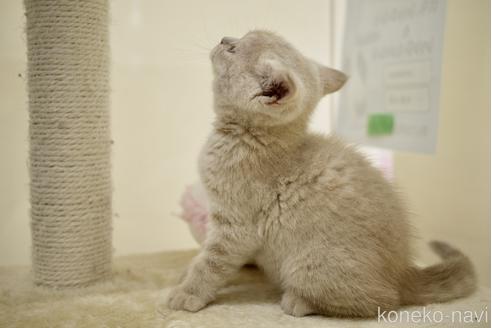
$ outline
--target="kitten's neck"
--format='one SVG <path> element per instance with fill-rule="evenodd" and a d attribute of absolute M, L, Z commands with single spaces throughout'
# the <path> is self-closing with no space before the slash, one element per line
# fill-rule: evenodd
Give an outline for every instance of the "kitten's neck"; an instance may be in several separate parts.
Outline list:
<path fill-rule="evenodd" d="M 271 149 L 279 147 L 285 150 L 289 148 L 296 147 L 303 141 L 306 135 L 308 123 L 306 119 L 299 119 L 282 125 L 274 126 L 258 126 L 257 124 L 236 118 L 236 117 L 221 116 L 216 118 L 214 125 L 215 131 L 233 138 L 237 138 L 245 140 L 253 140 L 261 145 Z"/>

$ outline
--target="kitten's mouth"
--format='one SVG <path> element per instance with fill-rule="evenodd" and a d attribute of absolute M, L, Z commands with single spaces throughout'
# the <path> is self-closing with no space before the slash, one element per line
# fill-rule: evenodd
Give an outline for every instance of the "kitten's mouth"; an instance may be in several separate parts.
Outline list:
<path fill-rule="evenodd" d="M 216 56 L 217 55 L 219 51 L 220 45 L 215 46 L 211 51 L 210 54 L 210 59 L 213 61 Z"/>

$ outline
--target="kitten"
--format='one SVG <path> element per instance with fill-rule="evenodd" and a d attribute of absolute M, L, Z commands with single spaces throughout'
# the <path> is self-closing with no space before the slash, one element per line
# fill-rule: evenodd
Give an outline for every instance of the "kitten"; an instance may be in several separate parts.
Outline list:
<path fill-rule="evenodd" d="M 392 310 L 404 305 L 446 301 L 468 295 L 475 289 L 476 279 L 470 260 L 459 251 L 441 242 L 430 244 L 444 261 L 436 265 L 422 269 L 413 265 L 410 248 L 411 232 L 405 208 L 391 184 L 353 148 L 332 137 L 328 138 L 307 132 L 308 120 L 320 98 L 341 88 L 346 80 L 344 73 L 323 66 L 303 56 L 281 37 L 267 31 L 252 31 L 240 39 L 226 37 L 210 52 L 215 77 L 213 86 L 216 118 L 213 130 L 200 157 L 200 174 L 211 203 L 210 231 L 201 252 L 192 262 L 180 285 L 171 292 L 167 303 L 171 309 L 198 311 L 214 300 L 218 289 L 224 285 L 229 277 L 246 263 L 254 261 L 282 291 L 281 307 L 285 313 L 296 316 L 311 314 L 358 317 L 375 317 L 379 311 Z"/>

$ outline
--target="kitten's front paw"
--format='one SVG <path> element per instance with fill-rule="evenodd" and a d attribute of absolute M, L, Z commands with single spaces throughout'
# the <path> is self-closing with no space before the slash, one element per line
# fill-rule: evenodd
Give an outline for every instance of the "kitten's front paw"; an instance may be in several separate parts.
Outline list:
<path fill-rule="evenodd" d="M 171 291 L 169 295 L 167 303 L 169 308 L 175 310 L 184 310 L 192 312 L 196 312 L 200 310 L 206 306 L 207 302 L 199 297 L 185 292 L 181 286 L 178 286 Z"/>

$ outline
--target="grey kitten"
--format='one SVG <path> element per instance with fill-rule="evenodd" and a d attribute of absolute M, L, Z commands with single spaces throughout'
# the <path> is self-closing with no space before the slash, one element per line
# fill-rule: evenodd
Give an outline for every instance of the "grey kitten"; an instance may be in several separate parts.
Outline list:
<path fill-rule="evenodd" d="M 171 309 L 198 311 L 214 300 L 218 289 L 224 285 L 229 277 L 247 262 L 254 261 L 282 291 L 281 307 L 285 313 L 297 316 L 312 314 L 359 317 L 377 316 L 378 311 L 392 310 L 404 305 L 446 301 L 467 295 L 475 291 L 476 279 L 470 260 L 459 251 L 439 241 L 430 244 L 444 261 L 436 265 L 421 269 L 412 264 L 411 233 L 406 211 L 393 186 L 356 151 L 333 137 L 328 138 L 307 132 L 309 116 L 322 97 L 341 88 L 346 80 L 344 73 L 323 66 L 305 57 L 279 36 L 265 31 L 252 31 L 240 39 L 226 38 L 212 50 L 211 55 L 215 78 L 214 89 L 216 118 L 213 130 L 200 156 L 200 174 L 211 203 L 211 222 L 207 239 L 201 252 L 192 262 L 180 285 L 171 292 L 167 303 Z"/>

